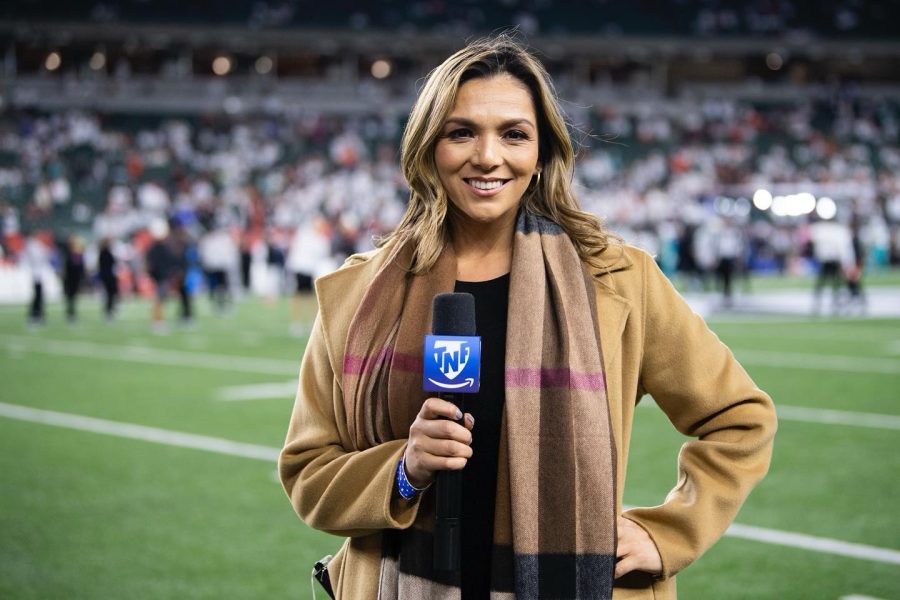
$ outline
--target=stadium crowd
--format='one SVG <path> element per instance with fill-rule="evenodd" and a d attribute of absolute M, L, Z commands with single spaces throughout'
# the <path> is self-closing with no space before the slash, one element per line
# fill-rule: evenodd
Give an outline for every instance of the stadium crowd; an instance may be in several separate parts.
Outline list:
<path fill-rule="evenodd" d="M 378 116 L 262 115 L 252 117 L 156 118 L 76 112 L 48 115 L 9 111 L 0 120 L 0 212 L 3 224 L 2 251 L 7 263 L 26 259 L 26 237 L 35 233 L 45 246 L 83 246 L 86 273 L 99 273 L 101 245 L 110 248 L 122 288 L 152 295 L 148 253 L 155 240 L 170 239 L 177 250 L 169 259 L 178 289 L 188 294 L 199 288 L 251 289 L 274 296 L 336 266 L 347 254 L 371 248 L 374 238 L 389 231 L 403 214 L 407 192 L 395 152 L 404 123 Z M 581 202 L 627 240 L 654 252 L 668 274 L 680 270 L 697 282 L 731 262 L 735 271 L 758 270 L 801 272 L 813 267 L 813 214 L 777 215 L 750 202 L 759 188 L 779 195 L 806 192 L 835 199 L 835 221 L 853 226 L 857 257 L 849 262 L 872 265 L 898 264 L 900 255 L 900 108 L 895 103 L 836 96 L 832 101 L 766 105 L 729 101 L 598 106 L 572 115 L 581 157 L 575 175 Z M 64 252 L 46 261 L 62 273 Z M 313 261 L 303 247 L 317 248 Z M 219 293 L 217 303 L 224 308 L 227 297 Z"/>

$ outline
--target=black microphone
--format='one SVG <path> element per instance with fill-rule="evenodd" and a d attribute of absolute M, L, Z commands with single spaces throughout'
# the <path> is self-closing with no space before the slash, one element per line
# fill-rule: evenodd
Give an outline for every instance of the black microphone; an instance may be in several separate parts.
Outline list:
<path fill-rule="evenodd" d="M 436 392 L 439 398 L 452 402 L 464 412 L 464 394 L 478 392 L 480 381 L 480 338 L 475 337 L 476 331 L 474 297 L 467 293 L 446 293 L 436 295 L 433 300 L 432 325 L 432 335 L 426 337 L 424 363 L 424 387 L 426 391 Z M 460 562 L 460 546 L 462 487 L 462 470 L 445 470 L 438 472 L 435 485 L 436 509 L 434 532 L 434 567 L 436 571 L 458 571 Z"/>

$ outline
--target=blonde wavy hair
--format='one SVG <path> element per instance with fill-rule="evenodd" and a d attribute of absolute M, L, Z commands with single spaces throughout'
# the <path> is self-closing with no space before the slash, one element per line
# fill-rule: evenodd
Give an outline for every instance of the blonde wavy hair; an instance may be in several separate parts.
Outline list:
<path fill-rule="evenodd" d="M 460 86 L 471 79 L 492 77 L 504 73 L 515 77 L 528 88 L 535 106 L 538 129 L 540 176 L 534 178 L 522 198 L 523 210 L 543 216 L 560 225 L 572 241 L 582 261 L 598 269 L 602 268 L 599 256 L 617 237 L 607 232 L 596 216 L 582 210 L 572 190 L 575 156 L 572 142 L 552 81 L 541 63 L 510 34 L 504 33 L 470 43 L 452 55 L 430 73 L 414 105 L 403 135 L 401 151 L 401 167 L 410 189 L 408 207 L 400 223 L 393 232 L 379 241 L 379 247 L 393 240 L 411 240 L 416 249 L 410 271 L 417 274 L 429 271 L 450 239 L 448 215 L 449 197 L 440 181 L 434 158 L 435 145 L 453 106 Z"/>

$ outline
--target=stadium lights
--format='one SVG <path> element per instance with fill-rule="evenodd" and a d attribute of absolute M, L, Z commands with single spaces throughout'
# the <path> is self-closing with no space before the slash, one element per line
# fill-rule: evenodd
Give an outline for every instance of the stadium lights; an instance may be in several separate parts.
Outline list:
<path fill-rule="evenodd" d="M 775 196 L 772 200 L 771 210 L 776 216 L 783 217 L 785 216 L 796 217 L 809 214 L 816 209 L 816 199 L 810 192 L 802 192 L 801 193 L 782 196 Z"/>
<path fill-rule="evenodd" d="M 773 198 L 771 193 L 765 189 L 757 189 L 753 196 L 753 203 L 756 208 L 761 211 L 769 210 L 773 203 Z"/>
<path fill-rule="evenodd" d="M 61 65 L 61 57 L 60 52 L 54 51 L 48 54 L 45 60 L 44 65 L 47 71 L 54 71 L 58 69 Z"/>
<path fill-rule="evenodd" d="M 377 79 L 384 79 L 390 75 L 392 68 L 392 64 L 388 61 L 383 59 L 379 59 L 374 61 L 371 67 L 371 75 Z"/>
<path fill-rule="evenodd" d="M 828 197 L 820 197 L 816 205 L 816 212 L 818 216 L 824 220 L 829 220 L 835 218 L 837 211 L 837 207 L 835 201 Z"/>
<path fill-rule="evenodd" d="M 106 58 L 105 54 L 101 51 L 96 51 L 91 57 L 89 61 L 89 66 L 92 70 L 97 71 L 102 70 L 106 65 Z"/>
<path fill-rule="evenodd" d="M 274 60 L 268 56 L 260 56 L 255 63 L 255 69 L 259 75 L 264 75 L 269 74 L 272 70 L 274 66 Z"/>
<path fill-rule="evenodd" d="M 212 69 L 215 74 L 219 76 L 227 75 L 232 69 L 233 64 L 231 59 L 226 56 L 217 56 L 212 63 Z"/>

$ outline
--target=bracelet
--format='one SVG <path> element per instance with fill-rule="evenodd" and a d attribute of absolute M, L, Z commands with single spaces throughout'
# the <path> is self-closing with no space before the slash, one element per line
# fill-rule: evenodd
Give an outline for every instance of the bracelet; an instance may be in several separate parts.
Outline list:
<path fill-rule="evenodd" d="M 402 457 L 398 464 L 396 478 L 399 492 L 402 498 L 406 500 L 412 500 L 420 493 L 430 487 L 430 484 L 422 488 L 417 488 L 410 483 L 407 477 L 405 469 L 405 458 Z"/>

